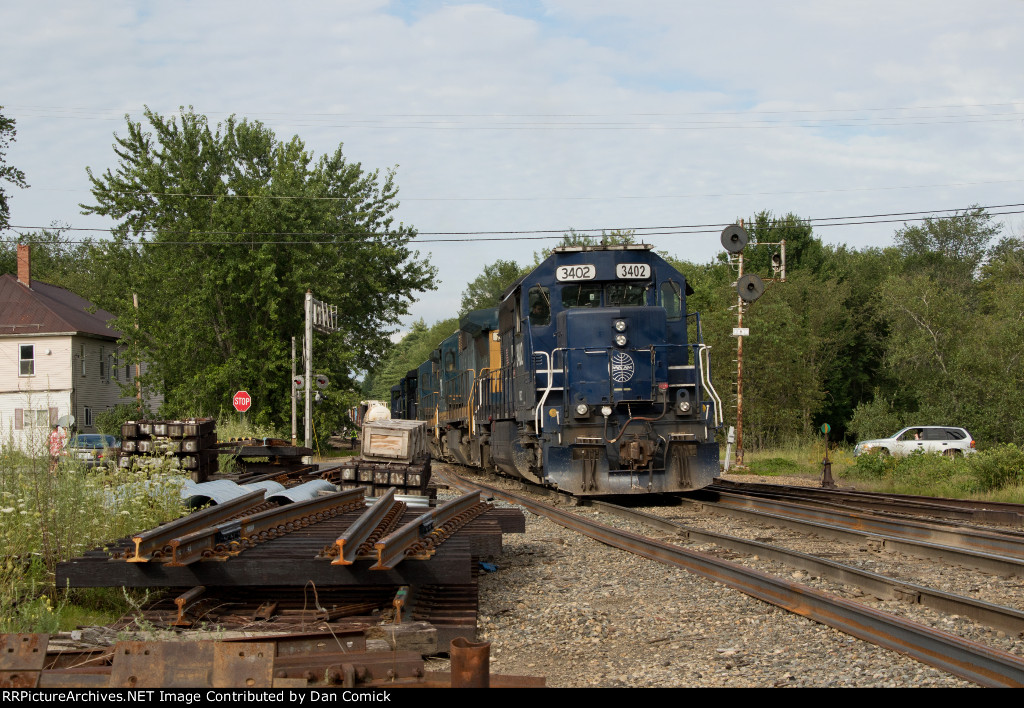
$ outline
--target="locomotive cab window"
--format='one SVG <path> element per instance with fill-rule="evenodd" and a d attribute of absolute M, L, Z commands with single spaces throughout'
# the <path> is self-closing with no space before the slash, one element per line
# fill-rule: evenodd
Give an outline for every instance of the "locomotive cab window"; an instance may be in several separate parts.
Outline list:
<path fill-rule="evenodd" d="M 646 285 L 636 284 L 613 283 L 606 286 L 606 306 L 612 307 L 627 306 L 642 306 L 646 304 L 645 301 Z"/>
<path fill-rule="evenodd" d="M 561 288 L 561 299 L 563 308 L 590 307 L 601 307 L 601 299 L 602 285 L 598 283 L 586 283 L 578 285 L 566 285 Z"/>
<path fill-rule="evenodd" d="M 530 318 L 530 324 L 534 326 L 545 326 L 550 324 L 551 320 L 551 313 L 549 289 L 538 285 L 531 288 L 528 293 Z"/>
<path fill-rule="evenodd" d="M 454 351 L 449 350 L 445 356 L 445 372 L 452 372 L 456 370 L 456 359 Z"/>
<path fill-rule="evenodd" d="M 664 307 L 669 321 L 679 320 L 682 316 L 682 308 L 681 289 L 678 283 L 671 281 L 664 281 L 661 285 L 659 302 L 660 306 Z"/>

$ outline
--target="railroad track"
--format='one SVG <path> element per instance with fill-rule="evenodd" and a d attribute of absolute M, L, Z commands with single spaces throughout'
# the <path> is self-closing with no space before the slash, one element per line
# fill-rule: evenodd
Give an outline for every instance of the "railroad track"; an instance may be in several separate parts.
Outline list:
<path fill-rule="evenodd" d="M 823 506 L 736 495 L 735 491 L 711 490 L 712 499 L 686 502 L 679 508 L 661 508 L 654 514 L 598 503 L 569 512 L 532 498 L 474 482 L 489 495 L 517 504 L 607 544 L 665 563 L 680 567 L 859 638 L 896 651 L 980 685 L 1023 685 L 1024 660 L 1008 651 L 878 609 L 875 599 L 953 616 L 959 624 L 966 618 L 1015 637 L 1024 632 L 1024 613 L 1010 607 L 872 571 L 834 559 L 836 548 L 851 542 L 877 558 L 895 552 L 901 560 L 909 547 L 932 563 L 957 563 L 968 568 L 1000 561 L 997 572 L 1004 572 L 1020 559 L 1018 534 L 960 528 L 942 529 L 938 523 L 909 522 L 881 516 L 873 521 L 885 525 L 886 535 L 860 529 L 868 515 L 852 509 L 844 513 Z M 810 532 L 823 539 L 828 548 L 823 557 L 783 547 L 774 537 L 788 534 L 806 537 Z M 703 517 L 729 515 L 728 524 L 742 516 L 750 537 L 706 531 L 698 525 Z M 861 593 L 868 602 L 857 602 L 792 579 L 794 573 L 832 584 L 843 594 Z M 671 536 L 671 542 L 649 538 L 650 528 Z M 687 516 L 687 511 L 696 524 L 664 516 Z M 468 482 L 452 479 L 452 484 L 465 489 Z M 698 544 L 697 552 L 676 543 Z M 831 539 L 825 537 L 826 528 L 836 528 Z M 920 541 L 911 537 L 923 535 L 933 539 Z M 648 532 L 635 532 L 641 523 Z M 753 510 L 762 502 L 768 509 Z M 995 544 L 1001 553 L 990 552 Z M 942 533 L 940 544 L 933 540 Z"/>

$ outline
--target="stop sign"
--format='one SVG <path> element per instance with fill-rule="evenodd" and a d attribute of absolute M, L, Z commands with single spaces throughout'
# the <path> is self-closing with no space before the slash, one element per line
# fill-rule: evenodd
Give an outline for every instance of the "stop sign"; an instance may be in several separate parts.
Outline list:
<path fill-rule="evenodd" d="M 240 390 L 234 394 L 232 402 L 235 409 L 240 412 L 246 412 L 251 407 L 252 399 L 246 390 Z"/>

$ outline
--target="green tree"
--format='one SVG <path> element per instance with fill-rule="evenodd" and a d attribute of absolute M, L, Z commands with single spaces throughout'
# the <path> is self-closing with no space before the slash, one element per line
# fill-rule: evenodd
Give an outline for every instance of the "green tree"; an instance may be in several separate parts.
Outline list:
<path fill-rule="evenodd" d="M 366 382 L 365 390 L 370 399 L 389 401 L 391 388 L 411 370 L 417 369 L 419 365 L 427 361 L 431 353 L 443 340 L 458 330 L 458 318 L 451 318 L 439 321 L 428 328 L 422 319 L 414 322 L 411 329 L 389 352 L 381 364 Z"/>
<path fill-rule="evenodd" d="M 485 266 L 481 274 L 467 285 L 466 289 L 462 294 L 461 306 L 459 311 L 460 315 L 479 309 L 494 307 L 498 305 L 505 290 L 533 268 L 523 267 L 513 261 L 499 259 L 493 263 Z"/>
<path fill-rule="evenodd" d="M 602 231 L 600 236 L 593 236 L 581 234 L 571 230 L 562 236 L 561 240 L 555 247 L 542 249 L 534 254 L 534 264 L 538 265 L 551 255 L 554 249 L 560 247 L 610 245 L 624 245 L 636 243 L 634 231 L 630 230 L 613 230 L 609 232 Z"/>
<path fill-rule="evenodd" d="M 2 183 L 6 182 L 20 188 L 28 188 L 24 173 L 13 166 L 6 164 L 6 152 L 11 143 L 16 139 L 16 121 L 1 114 L 4 106 L 0 106 L 0 231 L 7 229 L 9 222 L 9 197 Z"/>
<path fill-rule="evenodd" d="M 981 439 L 1008 442 L 1020 433 L 1020 418 L 1012 412 L 1019 409 L 1023 380 L 1013 360 L 1020 344 L 1019 311 L 1021 282 L 1014 267 L 1016 249 L 1011 241 L 1005 241 L 990 251 L 987 245 L 1000 229 L 983 209 L 974 208 L 950 218 L 928 219 L 921 225 L 905 227 L 896 232 L 898 258 L 879 287 L 880 315 L 887 323 L 888 333 L 885 343 L 885 369 L 887 384 L 880 393 L 901 419 L 918 424 L 955 424 L 965 426 Z"/>
<path fill-rule="evenodd" d="M 314 372 L 328 374 L 332 384 L 317 415 L 318 427 L 339 425 L 360 373 L 371 369 L 390 346 L 389 335 L 418 292 L 433 288 L 434 269 L 408 246 L 416 231 L 393 221 L 397 192 L 393 172 L 366 171 L 345 159 L 340 148 L 315 160 L 298 136 L 283 142 L 259 122 L 232 118 L 214 127 L 191 109 L 169 119 L 146 109 L 147 126 L 128 120 L 125 136 L 115 135 L 117 166 L 98 175 L 88 170 L 95 204 L 81 205 L 84 212 L 108 216 L 119 221 L 115 238 L 95 257 L 122 262 L 118 287 L 124 297 L 112 306 L 133 358 L 151 362 L 150 378 L 166 395 L 165 413 L 180 415 L 216 414 L 228 406 L 232 392 L 243 387 L 253 395 L 252 421 L 280 425 L 288 418 L 290 389 L 290 338 L 302 336 L 304 292 L 338 307 L 340 333 L 314 335 Z M 129 304 L 132 292 L 139 295 L 138 311 Z"/>

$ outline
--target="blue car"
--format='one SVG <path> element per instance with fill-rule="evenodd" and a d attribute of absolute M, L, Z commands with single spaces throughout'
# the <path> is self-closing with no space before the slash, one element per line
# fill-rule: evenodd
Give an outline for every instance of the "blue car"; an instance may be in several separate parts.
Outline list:
<path fill-rule="evenodd" d="M 66 454 L 69 458 L 81 461 L 89 468 L 101 465 L 108 459 L 116 459 L 116 453 L 120 446 L 120 440 L 114 436 L 101 434 L 78 434 L 69 440 L 66 449 Z"/>

